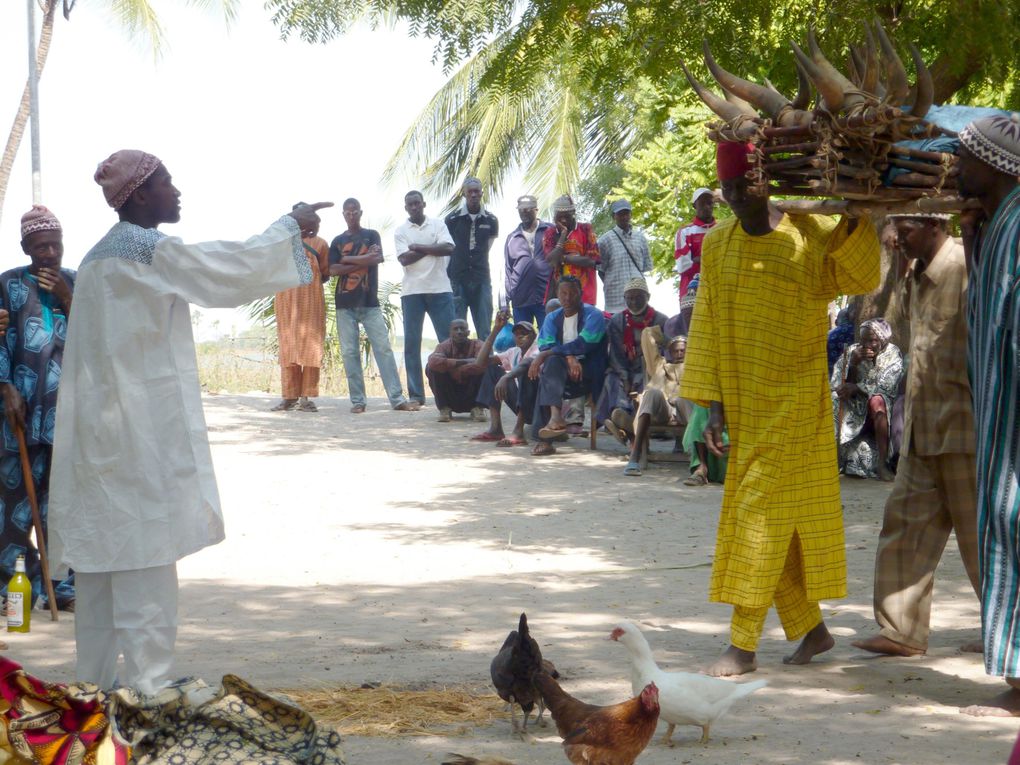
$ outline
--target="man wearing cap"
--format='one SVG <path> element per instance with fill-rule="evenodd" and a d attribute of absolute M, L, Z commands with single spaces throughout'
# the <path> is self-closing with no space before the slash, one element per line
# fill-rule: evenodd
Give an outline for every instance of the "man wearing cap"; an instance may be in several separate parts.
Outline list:
<path fill-rule="evenodd" d="M 472 437 L 472 441 L 493 442 L 500 447 L 522 446 L 527 444 L 523 427 L 533 419 L 534 403 L 537 388 L 518 385 L 518 381 L 525 380 L 530 362 L 538 353 L 535 328 L 530 322 L 522 321 L 515 322 L 513 326 L 514 345 L 505 351 L 493 354 L 493 340 L 510 318 L 503 312 L 498 312 L 492 331 L 479 351 L 475 364 L 486 369 L 481 381 L 477 398 L 478 404 L 488 409 L 490 417 L 489 429 Z M 510 438 L 505 436 L 501 418 L 501 407 L 504 402 L 516 415 L 516 422 Z"/>
<path fill-rule="evenodd" d="M 190 302 L 206 307 L 233 307 L 313 279 L 301 240 L 314 232 L 323 203 L 297 208 L 245 242 L 213 242 L 191 245 L 157 231 L 160 224 L 180 221 L 180 194 L 163 162 L 149 153 L 125 149 L 101 162 L 94 177 L 120 220 L 87 254 L 78 270 L 74 295 L 74 317 L 69 327 L 57 413 L 50 501 L 52 558 L 76 570 L 76 626 L 77 678 L 109 690 L 115 681 L 153 695 L 172 680 L 177 618 L 177 560 L 224 539 L 223 522 L 203 413 L 191 326 Z M 117 658 L 123 652 L 125 671 L 116 678 Z"/>
<path fill-rule="evenodd" d="M 958 191 L 962 196 L 979 200 L 981 208 L 960 214 L 963 242 L 971 270 L 969 288 L 969 363 L 972 378 L 976 432 L 978 539 L 985 669 L 989 675 L 1003 677 L 1011 688 L 988 703 L 962 710 L 974 715 L 1020 715 L 1020 547 L 1016 544 L 1020 534 L 1020 440 L 1016 436 L 1020 414 L 1020 390 L 1016 376 L 1020 361 L 1020 304 L 1017 300 L 1017 276 L 1020 264 L 1020 114 L 976 119 L 960 132 Z"/>
<path fill-rule="evenodd" d="M 489 254 L 491 246 L 498 234 L 498 219 L 482 205 L 483 188 L 480 179 L 471 177 L 465 181 L 462 188 L 463 200 L 460 208 L 446 216 L 445 223 L 454 242 L 454 248 L 448 264 L 448 273 L 454 297 L 456 317 L 466 319 L 469 308 L 478 340 L 485 340 L 489 331 L 492 318 L 492 291 L 489 266 Z"/>
<path fill-rule="evenodd" d="M 604 307 L 607 314 L 617 314 L 625 309 L 624 291 L 632 280 L 641 278 L 653 268 L 647 239 L 642 231 L 633 227 L 631 223 L 632 208 L 627 199 L 618 199 L 611 204 L 611 212 L 616 225 L 598 239 L 600 260 L 596 269 L 603 281 Z"/>
<path fill-rule="evenodd" d="M 714 216 L 714 197 L 711 190 L 701 186 L 695 190 L 691 198 L 691 204 L 695 212 L 695 217 L 693 221 L 679 229 L 675 238 L 675 269 L 679 276 L 678 292 L 681 300 L 686 296 L 689 283 L 700 273 L 702 242 L 706 234 L 716 223 Z"/>
<path fill-rule="evenodd" d="M 976 594 L 979 590 L 973 412 L 967 368 L 967 271 L 963 247 L 946 233 L 947 215 L 894 215 L 899 249 L 911 262 L 905 280 L 904 306 L 910 322 L 910 345 L 905 397 L 904 438 L 893 489 L 886 503 L 875 563 L 874 610 L 880 633 L 852 645 L 876 653 L 901 656 L 921 655 L 927 651 L 934 575 L 951 531 L 955 532 L 961 558 Z"/>
<path fill-rule="evenodd" d="M 642 332 L 649 327 L 664 327 L 669 318 L 649 305 L 650 294 L 645 279 L 638 276 L 631 279 L 624 289 L 625 308 L 612 316 L 607 322 L 609 365 L 596 413 L 596 421 L 606 423 L 606 427 L 620 439 L 623 433 L 633 434 L 632 414 L 635 407 L 635 398 L 645 389 L 646 369 L 641 343 Z"/>
<path fill-rule="evenodd" d="M 788 640 L 802 640 L 784 664 L 805 664 L 835 644 L 822 619 L 819 602 L 846 596 L 846 564 L 838 472 L 824 345 L 828 325 L 827 304 L 837 295 L 872 291 L 879 283 L 880 250 L 876 233 L 869 220 L 835 222 L 826 216 L 785 215 L 769 203 L 767 194 L 752 189 L 747 178 L 749 144 L 719 143 L 716 165 L 724 196 L 736 216 L 716 226 L 704 239 L 702 266 L 680 395 L 711 409 L 705 433 L 706 448 L 718 457 L 727 452 L 722 433 L 727 426 L 731 443 L 710 588 L 710 600 L 733 605 L 729 647 L 707 671 L 715 676 L 743 674 L 757 669 L 756 650 L 770 606 L 774 603 Z"/>
<path fill-rule="evenodd" d="M 536 197 L 528 194 L 517 199 L 517 208 L 521 223 L 507 237 L 504 249 L 505 271 L 505 291 L 513 310 L 514 322 L 525 321 L 540 326 L 545 316 L 545 297 L 552 268 L 546 261 L 543 250 L 543 243 L 546 232 L 553 225 L 538 218 L 538 203 Z"/>
<path fill-rule="evenodd" d="M 329 244 L 319 236 L 317 224 L 314 234 L 303 238 L 303 245 L 312 274 L 312 282 L 276 294 L 274 304 L 278 338 L 278 361 L 281 368 L 281 383 L 282 399 L 271 411 L 286 411 L 296 408 L 301 411 L 316 412 L 317 407 L 313 399 L 319 396 L 319 378 L 325 338 L 325 304 L 322 284 L 329 280 Z M 305 203 L 297 203 L 292 209 L 300 208 Z"/>
<path fill-rule="evenodd" d="M 573 276 L 581 288 L 581 300 L 585 305 L 596 306 L 597 296 L 596 269 L 600 260 L 598 243 L 590 223 L 577 221 L 575 201 L 568 194 L 555 199 L 552 207 L 554 226 L 547 229 L 543 241 L 543 252 L 552 272 L 545 299 L 558 296 L 558 281 L 565 276 Z"/>
<path fill-rule="evenodd" d="M 47 604 L 38 552 L 29 537 L 33 522 L 27 486 L 23 478 L 17 431 L 23 432 L 44 532 L 48 526 L 48 499 L 58 388 L 60 384 L 65 340 L 71 309 L 75 272 L 61 267 L 63 251 L 62 227 L 55 215 L 45 207 L 37 204 L 21 218 L 21 247 L 31 263 L 0 274 L 0 308 L 4 309 L 3 329 L 10 323 L 5 342 L 0 344 L 0 385 L 4 414 L 0 466 L 2 513 L 0 520 L 0 592 L 5 592 L 19 555 L 25 556 L 26 570 L 33 588 L 33 601 L 41 594 Z M 63 581 L 53 580 L 58 609 L 74 610 L 75 601 L 73 573 Z"/>

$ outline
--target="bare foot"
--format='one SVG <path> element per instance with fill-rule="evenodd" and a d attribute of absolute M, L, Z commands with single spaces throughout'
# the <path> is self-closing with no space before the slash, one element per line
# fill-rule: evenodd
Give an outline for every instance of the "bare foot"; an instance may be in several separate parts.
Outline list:
<path fill-rule="evenodd" d="M 909 657 L 926 654 L 924 650 L 918 649 L 892 640 L 880 634 L 869 638 L 852 642 L 852 646 L 874 653 L 892 656 Z"/>
<path fill-rule="evenodd" d="M 966 642 L 960 646 L 959 650 L 964 653 L 972 653 L 983 654 L 984 646 L 981 640 Z"/>
<path fill-rule="evenodd" d="M 703 672 L 708 675 L 718 677 L 739 675 L 755 671 L 758 667 L 755 652 L 746 651 L 730 645 L 716 661 Z"/>
<path fill-rule="evenodd" d="M 783 658 L 783 663 L 789 665 L 801 665 L 809 663 L 813 657 L 832 649 L 836 643 L 825 625 L 822 621 L 821 623 L 807 633 L 794 653 L 789 656 Z"/>
<path fill-rule="evenodd" d="M 998 695 L 984 704 L 965 707 L 960 709 L 960 713 L 980 717 L 1001 717 L 1020 716 L 1020 690 L 1011 689 Z"/>

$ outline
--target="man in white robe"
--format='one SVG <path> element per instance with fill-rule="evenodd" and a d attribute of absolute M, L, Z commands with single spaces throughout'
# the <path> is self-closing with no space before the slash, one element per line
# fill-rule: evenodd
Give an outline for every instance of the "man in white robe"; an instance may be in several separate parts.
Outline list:
<path fill-rule="evenodd" d="M 158 225 L 180 221 L 180 194 L 159 159 L 140 151 L 119 151 L 100 165 L 94 178 L 121 219 L 84 258 L 78 273 L 74 318 L 69 327 L 57 413 L 50 504 L 52 558 L 75 569 L 78 587 L 76 611 L 77 678 L 108 689 L 118 682 L 150 695 L 171 682 L 177 615 L 177 560 L 224 539 L 223 522 L 202 409 L 189 306 L 232 307 L 312 280 L 300 237 L 319 221 L 315 211 L 329 203 L 300 207 L 246 242 L 213 242 L 189 246 L 156 230 Z M 116 678 L 118 655 L 124 654 L 125 672 Z"/>

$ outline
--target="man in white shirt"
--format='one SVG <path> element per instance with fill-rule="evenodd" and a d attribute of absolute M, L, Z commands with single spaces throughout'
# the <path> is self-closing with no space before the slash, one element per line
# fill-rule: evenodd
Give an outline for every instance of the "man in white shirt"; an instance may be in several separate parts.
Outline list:
<path fill-rule="evenodd" d="M 454 242 L 444 221 L 426 217 L 424 211 L 426 206 L 421 191 L 409 191 L 405 196 L 405 210 L 409 217 L 395 232 L 395 250 L 404 272 L 401 294 L 404 336 L 404 358 L 409 399 L 425 405 L 425 395 L 421 353 L 421 340 L 425 314 L 428 314 L 440 343 L 448 338 L 450 325 L 455 317 L 454 300 L 447 269 Z"/>
<path fill-rule="evenodd" d="M 301 241 L 319 225 L 316 210 L 330 203 L 299 207 L 245 242 L 212 242 L 190 245 L 157 230 L 158 225 L 180 221 L 180 194 L 161 160 L 142 151 L 118 151 L 100 165 L 94 178 L 120 219 L 83 259 L 75 284 L 73 317 L 69 322 L 57 408 L 49 507 L 51 559 L 76 571 L 76 678 L 109 689 L 114 686 L 118 654 L 123 653 L 125 666 L 118 681 L 150 696 L 172 681 L 178 593 L 176 561 L 224 538 L 223 522 L 204 418 L 196 364 L 189 302 L 205 307 L 232 307 L 311 281 L 313 275 Z"/>

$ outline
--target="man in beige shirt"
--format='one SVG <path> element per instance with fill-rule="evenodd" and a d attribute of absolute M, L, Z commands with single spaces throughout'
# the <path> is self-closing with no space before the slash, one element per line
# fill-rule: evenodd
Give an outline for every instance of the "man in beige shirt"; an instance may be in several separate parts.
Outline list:
<path fill-rule="evenodd" d="M 904 308 L 910 322 L 911 335 L 907 376 L 903 443 L 894 487 L 887 501 L 876 555 L 874 609 L 880 633 L 852 645 L 874 653 L 910 657 L 927 652 L 933 577 L 951 531 L 955 532 L 962 560 L 976 594 L 979 590 L 976 502 L 976 470 L 973 413 L 967 367 L 967 273 L 963 246 L 947 234 L 947 216 L 894 216 L 898 246 L 912 262 L 906 272 Z"/>

